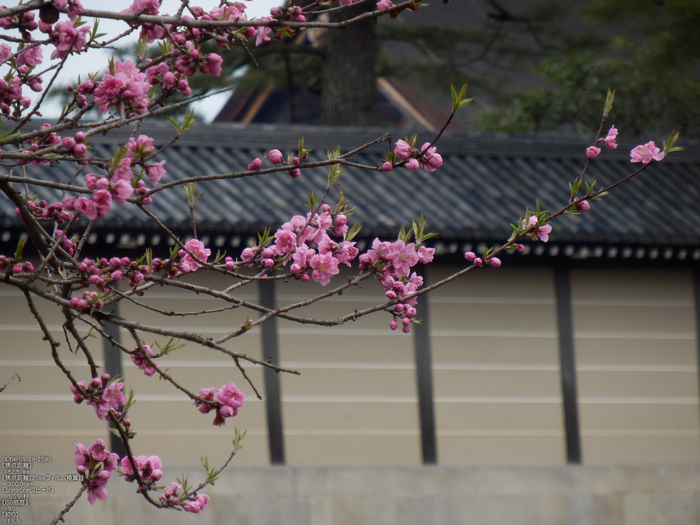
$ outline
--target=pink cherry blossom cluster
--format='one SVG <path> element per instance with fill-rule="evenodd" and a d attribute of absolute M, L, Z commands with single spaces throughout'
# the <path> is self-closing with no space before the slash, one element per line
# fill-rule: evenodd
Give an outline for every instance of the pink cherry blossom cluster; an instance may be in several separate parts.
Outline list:
<path fill-rule="evenodd" d="M 185 511 L 197 514 L 203 510 L 210 500 L 209 496 L 205 494 L 200 494 L 181 503 L 182 507 Z"/>
<path fill-rule="evenodd" d="M 62 140 L 60 136 L 53 132 L 28 140 L 29 149 L 22 150 L 21 153 L 25 154 L 36 153 L 41 149 L 61 144 Z M 37 167 L 42 164 L 50 164 L 49 159 L 40 159 L 36 158 L 31 161 L 33 166 Z M 41 126 L 42 131 L 51 127 L 47 122 Z M 17 159 L 18 164 L 22 165 L 26 164 L 25 159 Z"/>
<path fill-rule="evenodd" d="M 24 273 L 28 274 L 34 271 L 34 267 L 32 263 L 27 261 L 23 263 L 17 263 L 13 265 L 12 269 L 12 273 L 16 275 Z M 8 259 L 4 256 L 0 256 L 3 259 L 0 259 L 0 267 L 4 268 L 7 263 Z"/>
<path fill-rule="evenodd" d="M 598 140 L 598 142 L 603 142 L 608 149 L 613 150 L 617 148 L 618 146 L 616 139 L 618 132 L 614 125 L 613 125 L 608 132 L 607 136 Z M 601 153 L 601 148 L 595 146 L 591 146 L 586 149 L 586 153 L 588 158 L 593 158 L 597 156 Z"/>
<path fill-rule="evenodd" d="M 162 465 L 161 459 L 157 455 L 147 456 L 141 455 L 132 457 L 136 466 L 138 476 L 147 488 L 140 487 L 138 492 L 144 492 L 150 488 L 154 488 L 157 481 L 161 479 L 163 473 L 161 469 Z M 127 482 L 134 482 L 138 477 L 135 473 L 129 457 L 125 456 L 121 461 L 121 470 Z"/>
<path fill-rule="evenodd" d="M 50 56 L 51 59 L 64 59 L 72 52 L 79 52 L 84 50 L 92 30 L 91 26 L 85 25 L 78 27 L 75 20 L 69 21 L 59 22 L 53 25 L 40 22 L 39 27 L 41 31 L 49 36 L 51 42 L 56 48 Z"/>
<path fill-rule="evenodd" d="M 80 0 L 52 0 L 55 6 L 60 9 L 67 8 L 68 10 L 67 14 L 70 20 L 75 20 L 83 11 L 83 7 Z"/>
<path fill-rule="evenodd" d="M 178 255 L 182 258 L 178 268 L 181 273 L 191 273 L 204 266 L 185 250 L 179 250 Z M 190 239 L 185 245 L 185 247 L 204 263 L 207 262 L 208 258 L 211 254 L 211 250 L 204 247 L 203 242 L 197 239 Z"/>
<path fill-rule="evenodd" d="M 393 19 L 397 17 L 404 9 L 408 9 L 415 12 L 419 9 L 420 5 L 410 5 L 412 6 L 405 7 L 389 13 L 389 17 Z M 380 10 L 386 9 L 396 6 L 391 0 L 380 0 L 376 5 L 377 9 Z M 341 6 L 343 1 L 350 3 L 350 2 L 355 0 L 341 0 Z M 442 0 L 445 4 L 449 3 L 449 0 Z"/>
<path fill-rule="evenodd" d="M 304 151 L 301 157 L 297 156 L 292 157 L 290 163 L 293 167 L 290 168 L 288 172 L 292 178 L 296 178 L 300 176 L 301 172 L 300 168 L 298 168 L 302 160 L 308 157 L 308 153 Z M 273 164 L 287 164 L 284 157 L 280 150 L 274 149 L 269 152 L 268 157 Z M 248 167 L 249 170 L 254 171 L 260 168 L 263 162 L 256 158 Z"/>
<path fill-rule="evenodd" d="M 159 13 L 160 4 L 159 0 L 135 0 L 133 4 L 128 8 L 121 11 L 124 13 L 135 13 L 151 15 L 158 15 Z M 164 27 L 160 25 L 152 23 L 141 23 L 140 38 L 145 38 L 150 43 L 166 36 L 166 28 L 170 28 L 169 24 Z"/>
<path fill-rule="evenodd" d="M 423 168 L 429 172 L 433 172 L 442 166 L 443 160 L 440 154 L 436 153 L 436 147 L 431 147 L 431 143 L 425 143 L 420 150 L 414 149 L 405 140 L 398 140 L 395 145 L 394 154 L 397 158 L 407 161 L 402 166 L 414 172 L 417 168 Z M 390 171 L 394 166 L 388 161 L 383 164 L 383 171 Z"/>
<path fill-rule="evenodd" d="M 136 261 L 133 261 L 126 257 L 121 258 L 115 257 L 108 259 L 104 258 L 97 260 L 93 260 L 89 258 L 85 258 L 78 264 L 77 269 L 80 273 L 85 287 L 92 285 L 96 286 L 99 290 L 106 294 L 110 291 L 109 283 L 121 281 L 123 278 L 127 277 L 130 286 L 135 287 L 144 281 L 146 275 L 150 274 L 151 270 L 148 265 L 140 264 Z M 152 264 L 156 266 L 156 259 L 153 259 Z"/>
<path fill-rule="evenodd" d="M 104 308 L 104 303 L 100 297 L 100 293 L 93 291 L 84 291 L 82 294 L 82 298 L 72 297 L 69 302 L 71 307 L 77 310 L 84 311 L 93 308 L 98 310 Z"/>
<path fill-rule="evenodd" d="M 76 471 L 84 477 L 83 483 L 87 484 L 88 500 L 92 506 L 97 499 L 105 501 L 108 494 L 105 487 L 113 471 L 117 470 L 119 462 L 119 458 L 118 454 L 108 452 L 103 439 L 99 439 L 87 448 L 83 443 L 77 443 L 75 454 Z"/>
<path fill-rule="evenodd" d="M 464 255 L 465 260 L 472 263 L 474 266 L 479 267 L 483 265 L 484 261 L 481 257 L 478 257 L 473 251 L 467 251 Z M 498 257 L 493 256 L 485 259 L 485 262 L 495 268 L 501 267 L 502 263 Z M 517 245 L 516 248 L 519 251 L 524 251 L 525 247 L 522 245 Z"/>
<path fill-rule="evenodd" d="M 143 351 L 138 348 L 135 349 L 131 355 L 132 362 L 138 367 L 138 369 L 142 370 L 146 376 L 150 377 L 154 375 L 158 370 L 156 366 L 144 358 L 144 351 L 149 358 L 154 356 L 154 353 L 149 345 L 143 345 Z"/>
<path fill-rule="evenodd" d="M 301 22 L 305 22 L 306 18 L 303 14 L 302 8 L 298 6 L 284 7 L 274 7 L 270 9 L 270 14 L 273 18 L 282 22 L 288 21 Z"/>
<path fill-rule="evenodd" d="M 271 269 L 280 263 L 284 266 L 291 263 L 290 270 L 296 279 L 306 282 L 312 279 L 325 287 L 333 276 L 339 273 L 339 264 L 351 265 L 351 261 L 355 259 L 359 252 L 352 241 L 335 241 L 327 234 L 328 230 L 336 237 L 343 237 L 348 231 L 347 216 L 339 210 L 333 211 L 330 205 L 325 204 L 320 207 L 321 215 L 309 212 L 306 217 L 295 215 L 275 233 L 274 243 L 269 246 L 257 246 L 244 249 L 241 255 L 242 261 L 252 267 L 257 264 L 261 269 Z"/>
<path fill-rule="evenodd" d="M 421 245 L 417 251 L 414 243 L 406 244 L 402 239 L 394 242 L 385 242 L 375 239 L 372 244 L 372 248 L 359 257 L 359 267 L 361 272 L 373 272 L 384 289 L 387 299 L 399 301 L 393 306 L 391 311 L 394 316 L 390 323 L 390 329 L 395 330 L 398 326 L 399 318 L 403 326 L 403 333 L 410 333 L 410 325 L 416 314 L 417 297 L 411 297 L 405 300 L 401 299 L 417 291 L 423 283 L 423 278 L 414 272 L 409 277 L 410 269 L 420 262 L 424 264 L 432 262 L 435 250 Z"/>
<path fill-rule="evenodd" d="M 244 407 L 245 394 L 237 388 L 233 381 L 217 389 L 213 388 L 205 388 L 199 390 L 199 397 L 195 404 L 201 413 L 206 414 L 215 409 L 216 415 L 212 425 L 221 426 L 225 424 L 225 419 L 236 416 L 239 408 Z"/>
<path fill-rule="evenodd" d="M 70 213 L 64 209 L 63 203 L 54 203 L 50 204 L 44 200 L 37 202 L 28 199 L 27 204 L 35 218 L 44 221 L 54 221 L 58 223 L 62 223 L 71 219 L 72 217 Z M 20 208 L 15 208 L 15 215 L 21 216 Z"/>
<path fill-rule="evenodd" d="M 110 374 L 103 374 L 102 376 L 93 378 L 87 386 L 84 381 L 77 382 L 78 388 L 71 384 L 70 389 L 74 396 L 74 402 L 79 405 L 84 401 L 95 409 L 97 417 L 102 420 L 107 420 L 111 410 L 118 411 L 120 407 L 124 405 L 126 400 L 122 390 L 124 383 L 116 381 L 110 381 Z"/>
<path fill-rule="evenodd" d="M 104 113 L 112 109 L 118 112 L 123 110 L 127 116 L 146 113 L 150 100 L 148 95 L 151 85 L 147 82 L 145 73 L 143 73 L 129 60 L 122 62 L 117 58 L 94 90 L 94 100 L 99 106 L 99 112 Z"/>

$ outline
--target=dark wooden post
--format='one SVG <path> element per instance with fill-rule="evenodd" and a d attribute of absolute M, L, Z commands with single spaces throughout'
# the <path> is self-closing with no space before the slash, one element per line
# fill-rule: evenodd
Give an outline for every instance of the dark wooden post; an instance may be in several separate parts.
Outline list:
<path fill-rule="evenodd" d="M 582 460 L 578 408 L 575 356 L 574 348 L 573 319 L 569 268 L 565 266 L 559 266 L 554 269 L 555 275 L 556 304 L 557 310 L 559 342 L 560 367 L 562 390 L 564 418 L 566 438 L 567 464 L 580 464 Z"/>
<path fill-rule="evenodd" d="M 280 384 L 279 373 L 269 368 L 265 368 L 264 375 L 270 463 L 274 465 L 283 465 L 285 461 L 285 456 Z M 279 359 L 276 316 L 261 325 L 263 358 L 275 366 L 279 366 Z M 275 309 L 275 280 L 260 280 L 259 284 L 260 302 L 264 308 Z"/>

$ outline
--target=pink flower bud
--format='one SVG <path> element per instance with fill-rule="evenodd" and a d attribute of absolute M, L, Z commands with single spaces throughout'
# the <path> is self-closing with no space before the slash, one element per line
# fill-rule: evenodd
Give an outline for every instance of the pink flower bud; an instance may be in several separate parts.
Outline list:
<path fill-rule="evenodd" d="M 296 178 L 298 178 L 301 174 L 301 170 L 298 168 L 294 168 L 288 172 L 291 177 L 295 179 Z"/>
<path fill-rule="evenodd" d="M 270 151 L 268 156 L 270 160 L 273 164 L 279 164 L 284 162 L 284 158 L 282 154 L 279 150 L 275 149 Z"/>
<path fill-rule="evenodd" d="M 502 262 L 501 261 L 499 258 L 495 257 L 491 257 L 488 261 L 488 262 L 492 267 L 497 268 L 501 267 Z"/>
<path fill-rule="evenodd" d="M 392 319 L 390 322 L 390 326 L 391 330 L 396 330 L 398 326 L 398 322 L 397 322 L 396 318 L 392 318 Z"/>
<path fill-rule="evenodd" d="M 595 157 L 599 155 L 601 152 L 601 148 L 595 147 L 596 146 L 591 146 L 586 149 L 586 151 L 587 157 L 590 159 Z"/>
<path fill-rule="evenodd" d="M 575 207 L 577 211 L 582 212 L 589 211 L 590 209 L 590 205 L 588 201 L 589 200 L 576 200 L 576 202 Z"/>
<path fill-rule="evenodd" d="M 388 172 L 393 170 L 393 165 L 391 162 L 387 161 L 383 163 L 382 168 L 383 171 Z"/>
<path fill-rule="evenodd" d="M 476 256 L 476 254 L 475 253 L 470 251 L 471 252 L 466 252 L 464 255 L 465 259 L 469 262 L 473 262 L 475 260 Z"/>
<path fill-rule="evenodd" d="M 478 257 L 474 259 L 473 264 L 478 267 L 482 266 L 483 262 L 481 258 Z"/>

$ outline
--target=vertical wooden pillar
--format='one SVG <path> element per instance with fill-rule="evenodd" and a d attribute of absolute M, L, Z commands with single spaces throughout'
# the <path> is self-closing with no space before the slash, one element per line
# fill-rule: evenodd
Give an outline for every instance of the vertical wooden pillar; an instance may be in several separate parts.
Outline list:
<path fill-rule="evenodd" d="M 695 305 L 696 333 L 697 354 L 698 372 L 698 386 L 700 392 L 700 267 L 693 268 L 694 291 Z"/>
<path fill-rule="evenodd" d="M 123 371 L 121 358 L 122 354 L 120 349 L 112 344 L 108 339 L 103 339 L 103 348 L 104 372 L 108 374 L 113 378 L 118 375 L 122 375 Z M 110 446 L 111 451 L 116 453 L 121 457 L 126 456 L 126 450 L 121 440 L 111 432 L 109 432 Z M 104 330 L 116 343 L 121 343 L 120 331 L 119 326 L 106 322 L 104 324 Z M 119 316 L 119 302 L 114 302 L 104 308 L 105 313 Z M 114 424 L 110 419 L 109 424 L 109 428 L 114 428 Z"/>
<path fill-rule="evenodd" d="M 582 460 L 578 406 L 575 357 L 574 346 L 572 305 L 569 268 L 565 266 L 559 266 L 554 269 L 559 342 L 560 367 L 566 440 L 567 464 L 580 464 Z"/>
<path fill-rule="evenodd" d="M 417 318 L 421 320 L 421 324 L 412 324 L 411 327 L 414 334 L 414 348 L 421 434 L 422 464 L 437 464 L 437 448 L 434 409 L 431 348 L 430 339 L 429 304 L 427 295 L 420 295 L 418 299 L 417 309 L 418 313 Z M 427 284 L 427 272 L 423 266 L 421 273 L 424 279 L 424 283 Z"/>
<path fill-rule="evenodd" d="M 281 389 L 279 377 L 279 373 L 269 368 L 264 368 L 264 377 L 270 462 L 274 465 L 283 465 L 285 461 L 285 456 L 281 398 Z M 263 359 L 279 367 L 279 357 L 277 331 L 277 319 L 274 317 L 261 325 Z M 274 309 L 276 304 L 275 295 L 275 280 L 260 280 L 259 285 L 260 303 L 264 308 Z"/>

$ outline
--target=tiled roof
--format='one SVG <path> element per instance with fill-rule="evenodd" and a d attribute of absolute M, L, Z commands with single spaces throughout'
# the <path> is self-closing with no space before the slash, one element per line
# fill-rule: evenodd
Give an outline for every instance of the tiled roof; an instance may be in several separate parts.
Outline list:
<path fill-rule="evenodd" d="M 508 238 L 512 224 L 541 198 L 543 208 L 554 212 L 568 201 L 568 183 L 579 174 L 585 162 L 585 142 L 501 137 L 479 137 L 453 134 L 445 137 L 437 144 L 445 165 L 435 172 L 396 170 L 389 173 L 369 172 L 350 167 L 340 180 L 343 192 L 357 210 L 351 221 L 363 222 L 363 237 L 395 237 L 401 226 L 424 214 L 431 231 L 438 231 L 442 243 L 493 242 Z M 700 149 L 695 143 L 685 150 L 657 163 L 601 201 L 593 202 L 590 213 L 556 219 L 548 248 L 569 243 L 599 245 L 605 248 L 630 246 L 700 252 Z M 309 161 L 325 160 L 326 150 L 341 144 L 345 152 L 381 136 L 384 130 L 228 124 L 198 125 L 158 158 L 167 160 L 167 173 L 162 182 L 186 177 L 243 171 L 252 159 L 277 146 L 285 155 L 294 151 L 299 137 L 304 136 L 307 147 L 313 148 Z M 327 169 L 305 170 L 299 179 L 291 179 L 285 172 L 235 180 L 218 180 L 198 184 L 197 190 L 206 194 L 196 204 L 198 231 L 228 241 L 234 236 L 240 239 L 269 227 L 276 228 L 294 214 L 304 214 L 309 191 L 322 192 L 326 186 Z M 189 212 L 182 188 L 159 193 L 150 208 L 164 223 L 183 236 L 191 233 Z M 154 233 L 154 225 L 131 206 L 115 204 L 111 214 L 96 225 L 96 235 Z M 605 151 L 590 164 L 588 179 L 595 175 L 604 185 L 628 175 L 638 166 L 629 163 L 629 150 L 634 144 L 621 144 L 616 151 Z M 100 156 L 109 156 L 114 144 L 123 145 L 129 135 L 118 131 L 105 137 L 92 137 L 90 143 Z M 4 239 L 20 225 L 10 202 L 0 200 L 0 224 L 5 230 Z M 355 155 L 354 161 L 367 164 L 379 164 L 390 144 L 386 142 Z M 158 146 L 167 143 L 174 134 L 168 123 L 139 130 L 155 138 Z M 72 166 L 65 164 L 38 170 L 66 183 L 73 174 Z M 41 196 L 51 202 L 59 199 L 58 191 L 41 189 Z M 432 137 L 420 136 L 419 145 Z M 29 175 L 38 168 L 27 167 Z"/>

